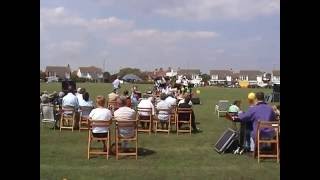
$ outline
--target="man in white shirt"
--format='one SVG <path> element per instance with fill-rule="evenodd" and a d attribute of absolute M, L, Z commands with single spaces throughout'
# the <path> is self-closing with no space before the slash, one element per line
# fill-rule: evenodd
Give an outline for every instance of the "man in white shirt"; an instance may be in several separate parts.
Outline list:
<path fill-rule="evenodd" d="M 169 116 L 171 105 L 170 103 L 169 105 L 169 103 L 165 101 L 166 97 L 166 96 L 163 92 L 160 96 L 160 100 L 157 104 L 156 109 L 160 110 L 158 109 L 169 110 L 167 111 L 160 111 L 158 112 L 158 116 L 157 116 L 160 122 L 162 130 L 163 128 L 164 130 L 164 123 L 166 126 L 166 130 L 168 127 L 168 121 L 170 116 Z"/>
<path fill-rule="evenodd" d="M 114 90 L 115 89 L 116 90 L 120 89 L 120 83 L 119 76 L 117 76 L 117 78 L 112 82 Z"/>
<path fill-rule="evenodd" d="M 106 101 L 104 97 L 102 96 L 97 96 L 96 100 L 97 106 L 97 108 L 92 110 L 89 115 L 90 119 L 90 120 L 94 120 L 109 121 L 112 119 L 112 114 L 110 110 L 105 108 L 105 103 Z M 108 136 L 108 127 L 94 127 L 94 125 L 93 123 L 92 135 L 95 137 L 99 138 L 103 138 Z M 106 144 L 104 139 L 102 142 L 104 146 L 104 149 L 106 149 Z"/>
<path fill-rule="evenodd" d="M 138 110 L 139 117 L 139 119 L 142 120 L 148 120 L 150 115 L 150 113 L 151 113 L 152 117 L 155 113 L 155 111 L 153 103 L 155 99 L 153 98 L 155 97 L 150 97 L 147 99 L 142 99 L 138 105 L 138 109 L 139 111 L 139 108 L 151 108 L 151 112 L 143 112 L 139 112 Z M 143 129 L 145 129 L 145 124 L 144 122 L 140 122 Z"/>
<path fill-rule="evenodd" d="M 126 102 L 127 98 L 124 96 L 119 96 L 121 97 L 117 99 L 118 106 L 119 104 L 119 109 L 118 109 L 114 112 L 114 116 L 115 120 L 119 121 L 124 120 L 136 120 L 136 112 L 132 109 L 126 106 Z M 126 127 L 128 128 L 123 128 L 119 129 L 119 132 L 120 136 L 125 137 L 133 137 L 135 133 L 134 128 L 132 127 Z M 123 147 L 126 148 L 127 148 L 127 142 L 125 142 Z"/>
<path fill-rule="evenodd" d="M 73 93 L 72 87 L 70 85 L 68 88 L 68 94 L 63 97 L 62 102 L 62 106 L 72 106 L 76 109 L 80 108 L 79 107 L 79 104 L 78 99 Z"/>
<path fill-rule="evenodd" d="M 172 105 L 176 105 L 177 99 L 173 97 L 172 91 L 171 93 L 170 91 L 166 99 L 165 100 L 166 102 L 172 106 Z"/>

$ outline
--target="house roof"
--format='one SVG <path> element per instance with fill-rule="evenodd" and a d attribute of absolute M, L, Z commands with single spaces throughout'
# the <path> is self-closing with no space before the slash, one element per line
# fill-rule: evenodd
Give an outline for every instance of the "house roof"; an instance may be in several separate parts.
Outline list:
<path fill-rule="evenodd" d="M 102 74 L 102 70 L 101 69 L 94 66 L 91 66 L 87 67 L 79 67 L 81 73 L 83 73 L 96 74 L 94 73 Z"/>
<path fill-rule="evenodd" d="M 55 72 L 58 77 L 65 77 L 66 72 L 67 73 L 71 73 L 71 69 L 69 67 L 63 66 L 47 66 L 45 71 L 46 73 L 51 72 Z"/>
<path fill-rule="evenodd" d="M 273 70 L 272 73 L 274 76 L 280 76 L 280 70 Z"/>
<path fill-rule="evenodd" d="M 196 74 L 200 74 L 200 69 L 181 69 L 177 71 L 177 74 L 180 75 L 189 75 Z"/>
<path fill-rule="evenodd" d="M 229 70 L 210 70 L 209 74 L 212 75 L 218 75 L 218 79 L 225 79 L 227 75 L 228 76 L 232 76 L 233 72 Z"/>
<path fill-rule="evenodd" d="M 248 76 L 248 80 L 256 80 L 257 76 L 259 75 L 263 75 L 263 72 L 256 70 L 240 70 L 239 75 L 242 76 Z"/>

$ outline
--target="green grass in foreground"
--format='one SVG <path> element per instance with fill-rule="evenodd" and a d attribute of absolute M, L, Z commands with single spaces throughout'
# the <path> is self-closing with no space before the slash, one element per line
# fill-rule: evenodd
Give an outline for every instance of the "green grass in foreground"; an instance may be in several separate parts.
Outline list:
<path fill-rule="evenodd" d="M 177 135 L 173 133 L 168 136 L 164 134 L 153 135 L 139 134 L 139 147 L 155 152 L 145 156 L 139 156 L 137 161 L 133 159 L 122 159 L 117 161 L 113 155 L 108 161 L 104 157 L 100 157 L 87 160 L 87 133 L 75 131 L 73 133 L 66 130 L 62 132 L 51 130 L 45 127 L 40 130 L 40 176 L 42 180 L 57 179 L 67 178 L 69 180 L 75 179 L 79 180 L 100 179 L 207 179 L 242 179 L 267 180 L 280 179 L 280 165 L 272 160 L 262 161 L 259 165 L 256 159 L 243 155 L 242 156 L 230 154 L 220 155 L 214 151 L 213 145 L 225 129 L 231 126 L 231 123 L 226 120 L 222 117 L 219 120 L 214 113 L 214 106 L 219 99 L 229 99 L 231 102 L 236 99 L 242 99 L 242 109 L 247 110 L 246 95 L 251 91 L 255 92 L 259 90 L 266 92 L 271 92 L 271 89 L 234 89 L 207 87 L 203 87 L 199 96 L 202 103 L 201 105 L 194 105 L 194 109 L 198 125 L 203 131 L 202 133 L 189 135 Z M 85 87 L 93 100 L 96 95 L 107 95 L 112 89 L 111 84 L 78 83 L 76 87 Z M 46 90 L 50 92 L 61 90 L 61 83 L 53 83 L 49 84 L 41 83 L 41 91 Z M 137 85 L 141 91 L 147 89 L 151 85 Z M 121 90 L 128 89 L 132 86 L 124 85 Z"/>

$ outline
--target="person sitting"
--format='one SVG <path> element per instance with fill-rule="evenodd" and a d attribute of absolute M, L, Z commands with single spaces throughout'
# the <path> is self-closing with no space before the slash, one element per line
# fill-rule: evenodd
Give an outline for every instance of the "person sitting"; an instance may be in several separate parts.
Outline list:
<path fill-rule="evenodd" d="M 169 91 L 168 95 L 165 100 L 169 105 L 170 103 L 170 106 L 176 105 L 177 103 L 177 99 L 175 98 L 174 97 L 171 91 L 170 93 Z"/>
<path fill-rule="evenodd" d="M 240 110 L 241 101 L 239 100 L 235 100 L 233 104 L 229 107 L 228 112 L 229 113 L 233 116 L 238 116 L 238 114 Z"/>
<path fill-rule="evenodd" d="M 182 103 L 186 102 L 185 101 L 185 97 L 188 97 L 189 101 L 190 100 L 188 104 L 191 106 L 193 105 L 191 99 L 191 94 L 189 93 L 184 93 L 183 98 L 184 99 L 182 99 L 178 102 L 178 106 Z"/>
<path fill-rule="evenodd" d="M 78 99 L 78 101 L 79 103 L 82 99 L 83 101 L 83 95 L 86 91 L 85 88 L 78 88 L 77 91 L 77 93 L 75 94 Z"/>
<path fill-rule="evenodd" d="M 113 91 L 112 92 L 108 94 L 108 102 L 112 101 L 116 101 L 116 99 L 120 96 L 116 93 L 117 91 L 117 89 L 113 89 Z"/>
<path fill-rule="evenodd" d="M 63 97 L 62 102 L 62 106 L 72 106 L 76 109 L 80 108 L 79 107 L 79 105 L 78 98 L 73 94 L 73 90 L 71 86 L 69 86 L 68 89 L 68 94 Z"/>
<path fill-rule="evenodd" d="M 62 102 L 62 107 L 66 106 L 70 106 L 74 108 L 75 110 L 75 127 L 76 125 L 75 129 L 79 128 L 78 127 L 78 123 L 80 115 L 78 112 L 79 106 L 78 98 L 72 93 L 74 93 L 73 90 L 72 86 L 68 86 L 68 94 L 63 97 Z"/>
<path fill-rule="evenodd" d="M 119 121 L 124 120 L 136 120 L 136 112 L 132 109 L 131 108 L 126 106 L 127 98 L 124 96 L 119 96 L 121 97 L 117 98 L 117 102 L 119 106 L 119 110 L 118 108 L 114 113 L 114 116 L 115 120 Z M 119 135 L 123 137 L 129 138 L 134 136 L 135 132 L 133 127 L 127 127 L 125 128 L 120 128 L 119 131 Z M 125 141 L 122 147 L 124 148 L 128 148 L 128 143 L 126 142 Z"/>
<path fill-rule="evenodd" d="M 163 111 L 159 111 L 158 118 L 160 122 L 162 130 L 163 128 L 164 130 L 164 124 L 166 125 L 166 129 L 168 129 L 169 112 Z M 160 96 L 160 101 L 157 103 L 156 108 L 157 109 L 164 109 L 169 111 L 171 107 L 171 106 L 172 105 L 165 101 L 166 99 L 166 94 L 162 93 Z"/>
<path fill-rule="evenodd" d="M 177 106 L 180 108 L 192 108 L 192 106 L 189 102 L 191 101 L 190 96 L 185 96 L 184 101 Z M 192 131 L 195 132 L 201 132 L 200 128 L 198 128 L 196 127 L 195 118 L 194 112 L 192 109 L 191 118 L 191 123 Z M 189 115 L 187 114 L 179 114 L 179 119 L 183 120 L 188 119 L 189 119 Z M 179 127 L 181 127 L 182 124 L 179 123 Z"/>
<path fill-rule="evenodd" d="M 112 118 L 112 114 L 110 110 L 106 108 L 105 107 L 106 100 L 105 99 L 103 96 L 97 96 L 96 99 L 96 104 L 97 108 L 94 109 L 90 112 L 89 117 L 91 120 L 100 121 L 110 121 Z M 92 124 L 93 129 L 92 130 L 92 135 L 97 138 L 104 138 L 108 136 L 108 131 L 109 131 L 108 127 L 94 127 L 94 124 Z M 105 140 L 103 140 L 104 141 L 102 141 L 105 152 L 107 150 L 107 146 Z M 84 98 L 86 98 L 86 94 L 85 96 L 86 92 L 84 95 Z"/>
<path fill-rule="evenodd" d="M 129 91 L 127 90 L 126 89 L 123 93 L 124 97 L 125 97 L 127 98 L 126 102 L 126 106 L 129 107 L 131 107 L 131 99 L 129 95 Z"/>
<path fill-rule="evenodd" d="M 150 97 L 147 99 L 142 99 L 138 105 L 138 109 L 141 108 L 151 108 L 151 112 L 145 112 L 139 112 L 139 119 L 142 120 L 148 120 L 150 115 L 150 113 L 151 113 L 152 117 L 155 113 L 155 111 L 153 103 L 154 103 L 155 99 L 154 97 Z M 145 122 L 140 122 L 141 125 L 144 130 L 145 128 Z M 149 125 L 151 125 L 150 123 Z"/>
<path fill-rule="evenodd" d="M 61 109 L 62 105 L 62 101 L 65 94 L 63 94 L 65 93 L 61 91 L 60 93 L 59 91 L 58 97 L 58 101 L 59 109 Z"/>
<path fill-rule="evenodd" d="M 86 92 L 81 96 L 83 96 L 82 100 L 79 101 L 79 106 L 94 107 L 94 106 L 93 102 L 89 99 L 89 94 L 90 93 Z"/>
<path fill-rule="evenodd" d="M 258 92 L 255 94 L 256 100 L 256 105 L 253 106 L 249 108 L 247 112 L 241 113 L 239 113 L 239 120 L 245 122 L 252 122 L 253 126 L 253 130 L 251 134 L 251 137 L 254 141 L 255 143 L 257 130 L 258 123 L 260 120 L 267 121 L 274 121 L 276 117 L 276 116 L 271 106 L 268 105 L 264 100 L 264 93 L 262 92 Z M 261 134 L 260 134 L 262 138 L 273 138 L 275 134 L 273 130 L 271 129 L 266 128 L 266 129 L 261 130 Z"/>

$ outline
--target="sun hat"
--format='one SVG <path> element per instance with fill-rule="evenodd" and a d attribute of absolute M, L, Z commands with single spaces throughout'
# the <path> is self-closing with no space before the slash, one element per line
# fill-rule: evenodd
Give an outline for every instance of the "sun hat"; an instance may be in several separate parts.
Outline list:
<path fill-rule="evenodd" d="M 256 96 L 255 97 L 255 93 L 251 92 L 248 94 L 248 99 L 251 100 L 255 100 Z"/>

